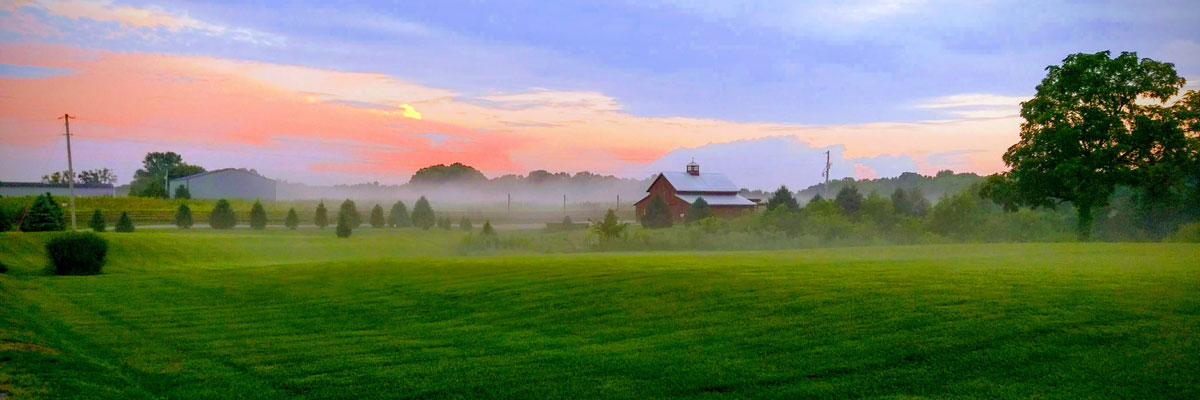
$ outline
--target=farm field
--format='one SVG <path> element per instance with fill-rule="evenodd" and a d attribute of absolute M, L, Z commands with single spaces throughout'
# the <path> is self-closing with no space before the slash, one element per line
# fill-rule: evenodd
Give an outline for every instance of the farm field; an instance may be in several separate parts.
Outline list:
<path fill-rule="evenodd" d="M 349 240 L 334 240 L 331 231 L 141 231 L 131 234 L 103 234 L 111 241 L 109 261 L 102 276 L 53 277 L 42 274 L 44 234 L 0 233 L 0 259 L 10 270 L 0 278 L 0 389 L 14 398 L 752 398 L 1198 398 L 1200 388 L 1200 245 L 1111 243 L 1006 244 L 869 247 L 759 252 L 694 252 L 539 254 L 452 257 L 449 250 L 463 233 L 359 229 Z"/>

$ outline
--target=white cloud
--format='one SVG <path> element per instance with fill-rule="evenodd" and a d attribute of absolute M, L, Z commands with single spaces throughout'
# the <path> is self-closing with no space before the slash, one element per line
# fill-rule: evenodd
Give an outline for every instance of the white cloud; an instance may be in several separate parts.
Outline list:
<path fill-rule="evenodd" d="M 87 19 L 104 22 L 115 22 L 126 28 L 145 29 L 165 29 L 171 32 L 191 31 L 214 37 L 221 37 L 254 44 L 276 46 L 285 43 L 282 36 L 261 32 L 246 28 L 234 27 L 206 22 L 191 17 L 185 13 L 170 12 L 158 7 L 141 8 L 117 5 L 108 0 L 39 0 L 30 2 L 14 2 L 14 7 L 31 7 L 43 10 L 51 15 L 74 19 Z"/>

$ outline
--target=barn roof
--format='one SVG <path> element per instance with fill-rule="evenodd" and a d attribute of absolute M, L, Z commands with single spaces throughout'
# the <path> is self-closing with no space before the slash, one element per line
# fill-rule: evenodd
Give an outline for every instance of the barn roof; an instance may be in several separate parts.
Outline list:
<path fill-rule="evenodd" d="M 701 173 L 697 175 L 692 175 L 685 172 L 662 172 L 661 174 L 671 185 L 678 192 L 726 192 L 735 193 L 740 190 L 730 179 L 723 174 L 717 173 Z"/>
<path fill-rule="evenodd" d="M 0 182 L 0 187 L 24 187 L 47 188 L 69 188 L 69 183 L 53 183 L 31 182 Z M 78 182 L 73 186 L 78 189 L 96 188 L 107 189 L 113 189 L 113 184 L 96 184 L 78 183 Z"/>
<path fill-rule="evenodd" d="M 233 168 L 224 168 L 215 170 L 203 172 L 186 176 L 174 178 L 170 179 L 170 181 L 183 181 L 207 175 L 221 173 L 229 171 L 243 173 L 269 180 L 273 180 L 269 178 L 264 177 L 256 173 L 241 169 Z"/>
<path fill-rule="evenodd" d="M 705 202 L 711 206 L 755 206 L 755 203 L 737 194 L 710 194 L 706 195 L 688 194 L 676 194 L 676 196 L 690 204 L 695 202 L 699 198 L 704 198 Z"/>

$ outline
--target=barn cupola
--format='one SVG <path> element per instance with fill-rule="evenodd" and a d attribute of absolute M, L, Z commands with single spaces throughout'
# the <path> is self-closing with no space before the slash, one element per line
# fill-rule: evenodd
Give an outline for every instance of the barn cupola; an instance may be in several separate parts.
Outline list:
<path fill-rule="evenodd" d="M 696 163 L 693 158 L 691 162 L 686 165 L 686 170 L 689 175 L 696 176 L 700 174 L 699 164 Z"/>

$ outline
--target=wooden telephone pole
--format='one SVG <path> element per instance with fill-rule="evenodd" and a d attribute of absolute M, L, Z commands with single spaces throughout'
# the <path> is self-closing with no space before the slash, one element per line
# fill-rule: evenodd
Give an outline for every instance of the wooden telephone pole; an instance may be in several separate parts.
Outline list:
<path fill-rule="evenodd" d="M 822 175 L 825 179 L 824 192 L 824 196 L 827 200 L 829 199 L 830 171 L 831 166 L 830 159 L 830 151 L 826 151 L 827 160 Z"/>
<path fill-rule="evenodd" d="M 65 114 L 63 116 L 58 118 L 64 120 L 66 141 L 68 157 L 68 180 L 70 196 L 71 225 L 72 231 L 77 230 L 74 187 L 75 175 L 73 171 L 73 165 L 69 126 L 69 120 L 76 117 Z"/>

